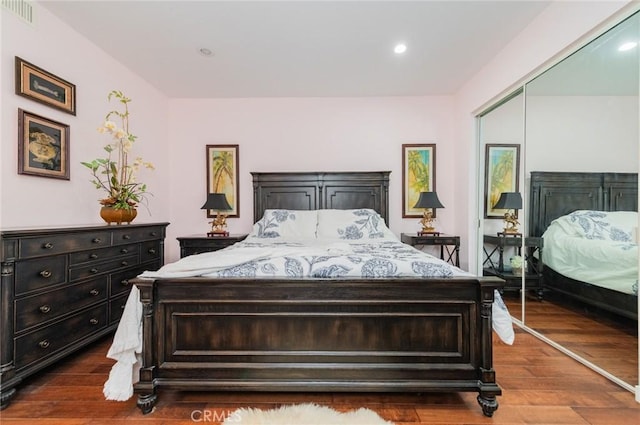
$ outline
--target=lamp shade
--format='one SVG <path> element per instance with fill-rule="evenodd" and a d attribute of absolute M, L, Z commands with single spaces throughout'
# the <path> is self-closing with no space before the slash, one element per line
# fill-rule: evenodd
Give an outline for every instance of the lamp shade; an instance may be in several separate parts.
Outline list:
<path fill-rule="evenodd" d="M 229 204 L 224 193 L 208 193 L 207 199 L 205 203 L 200 209 L 216 210 L 221 211 L 227 210 L 231 210 L 233 208 Z"/>
<path fill-rule="evenodd" d="M 519 192 L 502 192 L 497 202 L 493 207 L 495 209 L 521 209 L 523 203 L 521 195 Z"/>
<path fill-rule="evenodd" d="M 436 192 L 421 192 L 418 201 L 414 207 L 415 208 L 445 208 L 439 200 Z"/>

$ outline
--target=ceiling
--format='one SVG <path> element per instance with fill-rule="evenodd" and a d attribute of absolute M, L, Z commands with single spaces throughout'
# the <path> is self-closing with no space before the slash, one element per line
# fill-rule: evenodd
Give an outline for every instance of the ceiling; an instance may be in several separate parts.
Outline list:
<path fill-rule="evenodd" d="M 48 1 L 36 5 L 46 8 L 117 60 L 171 98 L 259 97 L 325 97 L 446 95 L 453 94 L 496 55 L 551 2 L 547 1 L 307 1 Z M 399 42 L 407 43 L 405 55 L 394 55 L 393 46 Z M 211 49 L 213 56 L 205 57 L 198 52 L 202 48 Z"/>

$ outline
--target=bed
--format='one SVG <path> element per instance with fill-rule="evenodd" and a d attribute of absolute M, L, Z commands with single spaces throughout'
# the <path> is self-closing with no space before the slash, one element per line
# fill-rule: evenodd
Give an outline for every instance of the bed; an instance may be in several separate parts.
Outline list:
<path fill-rule="evenodd" d="M 543 272 L 543 285 L 546 290 L 610 313 L 637 320 L 638 273 L 637 216 L 638 206 L 637 173 L 531 172 L 531 197 L 530 228 L 532 236 L 544 237 Z"/>
<path fill-rule="evenodd" d="M 150 413 L 156 403 L 159 389 L 220 391 L 373 392 L 476 392 L 483 414 L 491 417 L 498 406 L 497 398 L 501 393 L 493 368 L 492 331 L 496 297 L 504 282 L 496 277 L 474 277 L 434 257 L 429 267 L 439 270 L 438 277 L 405 276 L 402 272 L 388 278 L 377 251 L 365 261 L 350 255 L 366 274 L 351 277 L 344 263 L 323 263 L 317 258 L 349 249 L 352 240 L 387 232 L 389 172 L 313 173 L 253 173 L 255 223 L 251 238 L 215 253 L 218 263 L 211 268 L 201 261 L 204 254 L 189 257 L 132 281 L 139 292 L 139 311 L 142 323 L 139 380 L 133 387 L 141 413 Z M 255 265 L 251 257 L 240 263 L 224 263 L 242 249 L 250 249 L 270 238 L 270 234 L 289 277 L 274 275 L 277 265 Z M 329 246 L 315 247 L 319 251 L 300 260 L 295 254 L 296 246 L 279 238 L 284 234 L 305 239 L 299 224 L 313 222 L 318 235 L 325 231 L 337 235 Z M 402 257 L 418 250 L 402 243 L 391 250 Z M 124 318 L 114 338 L 113 350 L 119 333 L 128 334 Z M 346 214 L 355 219 L 351 224 L 343 222 Z M 304 268 L 315 270 L 311 277 L 305 276 Z M 368 239 L 360 249 L 371 250 Z M 135 319 L 128 330 L 135 333 Z"/>

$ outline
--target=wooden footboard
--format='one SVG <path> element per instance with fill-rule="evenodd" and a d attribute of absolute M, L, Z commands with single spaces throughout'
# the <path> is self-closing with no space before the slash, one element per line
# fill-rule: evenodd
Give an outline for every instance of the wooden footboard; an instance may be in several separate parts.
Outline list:
<path fill-rule="evenodd" d="M 143 361 L 139 382 L 134 386 L 142 413 L 149 413 L 155 404 L 159 387 L 181 390 L 229 391 L 233 390 L 252 391 L 408 392 L 476 391 L 484 414 L 491 417 L 498 406 L 496 398 L 502 391 L 496 383 L 492 362 L 491 309 L 495 290 L 504 283 L 496 278 L 414 279 L 241 279 L 136 279 L 133 283 L 138 286 L 143 307 Z"/>

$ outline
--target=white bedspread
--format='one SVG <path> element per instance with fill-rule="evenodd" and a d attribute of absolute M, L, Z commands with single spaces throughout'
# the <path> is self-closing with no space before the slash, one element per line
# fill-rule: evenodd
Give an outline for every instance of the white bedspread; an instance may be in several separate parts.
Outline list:
<path fill-rule="evenodd" d="M 403 244 L 396 238 L 351 242 L 336 240 L 325 240 L 303 241 L 274 239 L 251 238 L 222 250 L 185 257 L 156 271 L 146 271 L 139 277 L 152 278 L 168 278 L 201 276 L 216 277 L 250 276 L 319 277 L 338 277 L 361 276 L 377 278 L 410 276 L 435 277 L 473 276 L 468 273 L 416 248 Z M 104 387 L 105 397 L 109 400 L 125 401 L 133 395 L 133 384 L 137 381 L 142 343 L 141 324 L 141 308 L 138 289 L 133 287 L 112 344 L 107 356 L 116 362 Z M 493 328 L 505 343 L 513 344 L 514 335 L 510 315 L 497 290 L 493 307 Z"/>
<path fill-rule="evenodd" d="M 543 256 L 544 264 L 566 277 L 628 294 L 638 294 L 638 245 L 633 241 L 632 230 L 637 224 L 637 212 L 609 212 L 580 210 L 554 220 L 543 234 L 544 243 Z"/>

